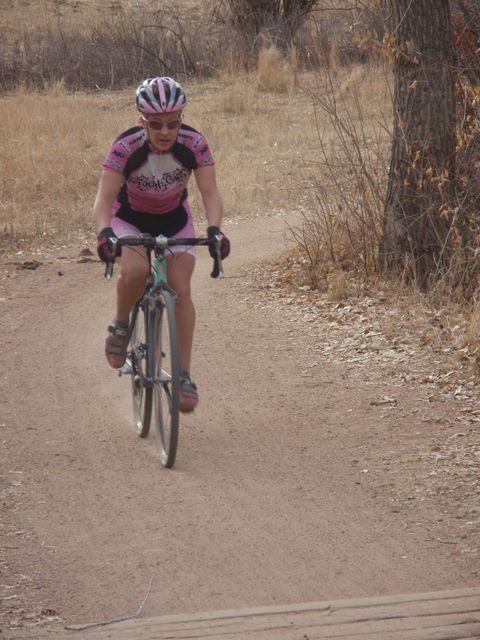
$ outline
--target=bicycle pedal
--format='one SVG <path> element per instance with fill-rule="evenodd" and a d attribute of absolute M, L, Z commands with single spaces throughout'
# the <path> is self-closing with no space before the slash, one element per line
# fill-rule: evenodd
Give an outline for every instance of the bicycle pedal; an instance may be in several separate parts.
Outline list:
<path fill-rule="evenodd" d="M 118 370 L 118 374 L 121 378 L 122 375 L 130 375 L 132 374 L 132 370 L 131 365 L 127 364 L 126 364 Z"/>

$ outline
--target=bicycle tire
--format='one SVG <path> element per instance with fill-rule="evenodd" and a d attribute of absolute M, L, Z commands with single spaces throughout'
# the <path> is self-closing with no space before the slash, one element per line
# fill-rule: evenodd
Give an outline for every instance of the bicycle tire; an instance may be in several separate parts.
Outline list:
<path fill-rule="evenodd" d="M 154 410 L 157 442 L 162 465 L 168 468 L 172 467 L 175 461 L 178 441 L 179 427 L 179 400 L 180 378 L 180 365 L 176 331 L 175 308 L 175 298 L 169 291 L 164 290 L 161 294 L 161 302 L 155 313 L 152 328 L 153 340 L 152 344 L 153 354 L 153 406 Z"/>
<path fill-rule="evenodd" d="M 138 302 L 134 310 L 132 316 L 131 335 L 129 343 L 129 349 L 127 357 L 127 362 L 131 368 L 131 377 L 134 419 L 135 429 L 138 436 L 145 438 L 149 434 L 152 413 L 153 395 L 153 391 L 152 386 L 146 385 L 147 373 L 148 325 L 148 311 L 144 309 L 142 303 Z"/>

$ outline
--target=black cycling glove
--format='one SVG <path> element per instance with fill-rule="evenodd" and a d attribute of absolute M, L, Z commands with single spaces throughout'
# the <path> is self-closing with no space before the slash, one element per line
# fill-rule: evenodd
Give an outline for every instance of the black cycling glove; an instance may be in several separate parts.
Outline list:
<path fill-rule="evenodd" d="M 230 242 L 226 235 L 222 232 L 218 226 L 209 226 L 207 229 L 207 235 L 208 239 L 212 240 L 217 236 L 221 236 L 220 254 L 221 260 L 225 259 L 229 255 L 230 251 Z M 211 257 L 214 258 L 216 257 L 216 253 L 215 248 L 213 244 L 209 244 L 209 252 Z"/>
<path fill-rule="evenodd" d="M 98 242 L 97 247 L 97 252 L 99 256 L 102 261 L 107 263 L 116 261 L 114 260 L 119 254 L 118 249 L 113 247 L 109 244 L 109 240 L 117 238 L 111 227 L 104 227 L 100 232 L 97 237 Z"/>

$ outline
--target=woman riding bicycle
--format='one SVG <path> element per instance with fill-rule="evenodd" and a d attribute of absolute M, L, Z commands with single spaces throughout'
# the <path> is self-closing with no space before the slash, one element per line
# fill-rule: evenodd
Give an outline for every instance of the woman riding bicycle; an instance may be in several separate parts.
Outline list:
<path fill-rule="evenodd" d="M 199 132 L 183 123 L 183 112 L 186 102 L 185 92 L 179 83 L 169 77 L 147 78 L 136 90 L 136 106 L 140 113 L 138 125 L 122 133 L 114 142 L 104 162 L 94 206 L 95 219 L 98 225 L 98 255 L 106 263 L 116 259 L 108 240 L 117 237 L 137 237 L 144 233 L 177 238 L 194 236 L 192 213 L 188 203 L 186 187 L 192 171 L 201 194 L 208 226 L 207 237 L 222 236 L 221 257 L 226 258 L 230 249 L 229 240 L 219 231 L 223 213 L 221 200 L 216 183 L 213 158 L 207 141 Z M 191 296 L 190 285 L 195 262 L 195 247 L 172 247 L 168 263 L 168 283 L 178 294 L 175 310 L 181 367 L 180 406 L 181 411 L 192 411 L 198 403 L 197 387 L 191 380 L 190 368 L 195 319 L 195 311 Z M 107 360 L 112 367 L 121 368 L 125 363 L 127 347 L 127 330 L 130 312 L 143 293 L 149 268 L 145 250 L 124 248 L 120 260 L 121 267 L 117 285 L 117 303 L 116 314 L 108 329 L 105 347 Z"/>

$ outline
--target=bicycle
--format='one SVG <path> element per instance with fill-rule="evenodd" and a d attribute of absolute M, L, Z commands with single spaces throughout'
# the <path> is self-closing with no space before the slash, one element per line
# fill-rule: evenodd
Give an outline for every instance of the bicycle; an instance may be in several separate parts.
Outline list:
<path fill-rule="evenodd" d="M 160 235 L 156 237 L 143 233 L 139 238 L 119 238 L 109 242 L 117 255 L 119 247 L 132 248 L 138 246 L 146 248 L 150 272 L 142 298 L 137 302 L 131 314 L 127 335 L 128 341 L 126 364 L 119 370 L 119 375 L 131 375 L 134 421 L 137 435 L 145 439 L 149 434 L 153 408 L 161 464 L 170 469 L 174 464 L 178 445 L 179 423 L 180 365 L 176 331 L 175 312 L 176 292 L 167 284 L 167 249 L 173 246 L 214 245 L 216 253 L 211 277 L 224 277 L 220 253 L 221 235 L 212 240 L 207 238 L 189 238 L 173 239 Z M 106 264 L 105 279 L 112 279 L 114 262 Z"/>

